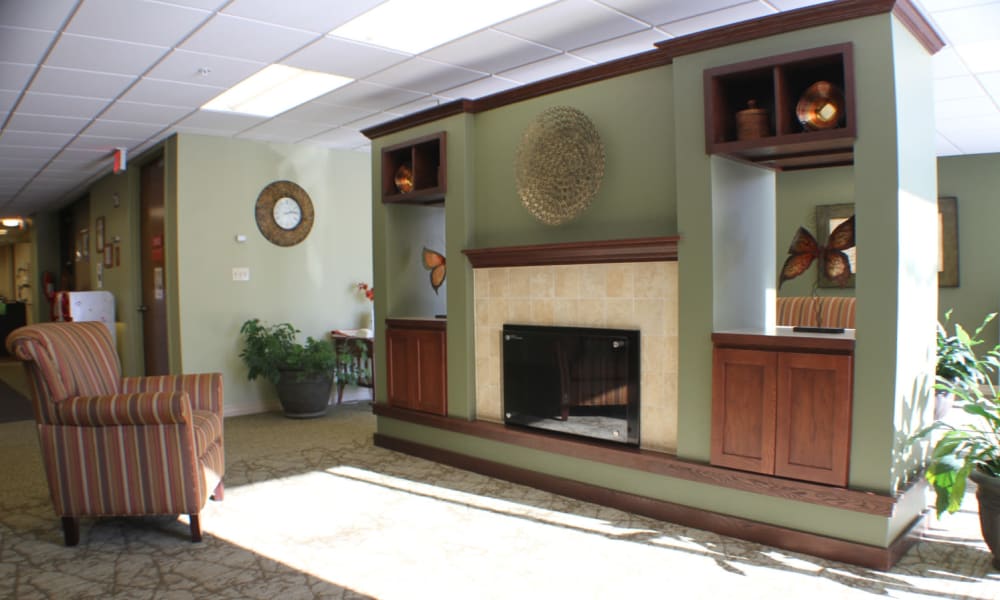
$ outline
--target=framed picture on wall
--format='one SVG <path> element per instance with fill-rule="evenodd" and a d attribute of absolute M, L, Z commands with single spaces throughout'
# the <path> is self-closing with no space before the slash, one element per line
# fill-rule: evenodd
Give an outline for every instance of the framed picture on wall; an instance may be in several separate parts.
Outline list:
<path fill-rule="evenodd" d="M 104 249 L 105 239 L 105 222 L 104 217 L 98 217 L 95 222 L 95 247 L 99 250 Z"/>
<path fill-rule="evenodd" d="M 855 206 L 852 202 L 843 204 L 821 205 L 816 206 L 816 236 L 821 244 L 827 241 L 831 232 L 839 225 L 855 214 Z M 817 269 L 818 287 L 825 288 L 854 288 L 857 263 L 856 246 L 844 251 L 850 261 L 851 274 L 846 285 L 842 286 L 829 279 L 821 269 Z"/>
<path fill-rule="evenodd" d="M 110 268 L 114 266 L 113 259 L 113 245 L 109 243 L 103 246 L 103 264 L 105 268 Z"/>
<path fill-rule="evenodd" d="M 938 287 L 959 287 L 958 225 L 957 214 L 957 197 L 938 197 L 939 237 L 940 242 L 938 254 Z"/>

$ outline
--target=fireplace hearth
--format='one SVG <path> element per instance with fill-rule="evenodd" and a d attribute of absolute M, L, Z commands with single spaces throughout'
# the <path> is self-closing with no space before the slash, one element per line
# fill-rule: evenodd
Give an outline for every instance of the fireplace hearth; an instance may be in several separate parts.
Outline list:
<path fill-rule="evenodd" d="M 503 412 L 505 424 L 638 446 L 640 429 L 639 360 L 639 330 L 504 324 L 503 329 Z"/>

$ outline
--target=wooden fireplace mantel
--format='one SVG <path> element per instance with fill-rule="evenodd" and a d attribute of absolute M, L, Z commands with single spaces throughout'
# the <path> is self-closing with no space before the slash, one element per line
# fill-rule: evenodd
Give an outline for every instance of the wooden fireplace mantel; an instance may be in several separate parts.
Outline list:
<path fill-rule="evenodd" d="M 462 251 L 474 268 L 506 267 L 631 262 L 676 261 L 679 236 L 657 237 L 546 244 L 466 249 Z"/>

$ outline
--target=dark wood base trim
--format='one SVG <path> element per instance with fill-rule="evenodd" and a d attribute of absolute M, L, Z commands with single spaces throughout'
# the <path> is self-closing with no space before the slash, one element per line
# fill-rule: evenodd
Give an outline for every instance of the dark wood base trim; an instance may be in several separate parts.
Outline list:
<path fill-rule="evenodd" d="M 790 529 L 721 514 L 548 475 L 376 433 L 374 437 L 374 444 L 379 447 L 400 452 L 515 483 L 665 521 L 805 554 L 869 568 L 887 570 L 918 540 L 922 516 L 902 535 L 887 548 L 878 547 Z"/>
<path fill-rule="evenodd" d="M 533 449 L 660 475 L 759 494 L 885 517 L 892 516 L 899 498 L 877 493 L 799 481 L 735 470 L 682 459 L 672 455 L 615 444 L 540 432 L 481 421 L 470 421 L 391 407 L 385 404 L 375 404 L 372 411 L 379 416 Z"/>

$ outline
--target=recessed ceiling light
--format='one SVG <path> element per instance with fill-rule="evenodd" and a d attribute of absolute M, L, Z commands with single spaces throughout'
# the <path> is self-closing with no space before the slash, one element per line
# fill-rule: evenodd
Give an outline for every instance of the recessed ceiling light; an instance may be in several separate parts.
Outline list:
<path fill-rule="evenodd" d="M 464 0 L 389 0 L 332 31 L 332 35 L 413 54 L 418 54 L 429 49 L 548 4 L 554 0 L 498 0 L 487 2 Z"/>
<path fill-rule="evenodd" d="M 331 74 L 304 70 L 283 65 L 270 65 L 221 94 L 201 107 L 206 110 L 233 112 L 265 117 L 274 116 L 353 81 L 353 79 Z"/>

